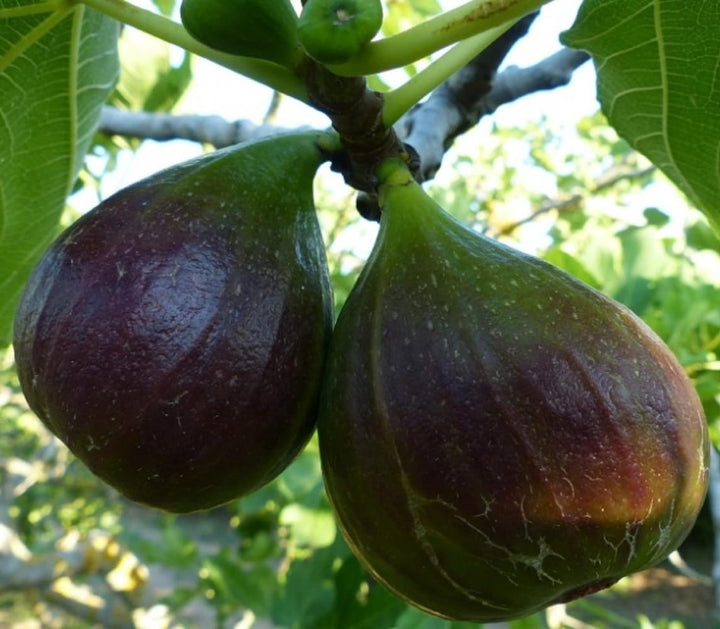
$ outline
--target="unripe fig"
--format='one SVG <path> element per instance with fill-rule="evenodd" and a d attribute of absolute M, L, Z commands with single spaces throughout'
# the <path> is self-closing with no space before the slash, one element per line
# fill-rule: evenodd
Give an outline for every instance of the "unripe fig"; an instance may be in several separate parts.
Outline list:
<path fill-rule="evenodd" d="M 264 59 L 292 68 L 298 59 L 299 45 L 297 33 L 297 15 L 289 0 L 183 0 L 180 10 L 181 21 L 192 37 L 212 48 L 235 55 Z"/>
<path fill-rule="evenodd" d="M 604 588 L 625 575 L 654 565 L 679 546 L 693 525 L 707 491 L 709 443 L 702 407 L 684 371 L 657 336 L 626 308 L 548 264 L 482 236 L 458 223 L 435 204 L 404 170 L 393 170 L 381 188 L 382 215 L 377 243 L 336 324 L 329 353 L 318 424 L 320 452 L 328 495 L 349 545 L 376 579 L 409 603 L 438 616 L 476 622 L 508 620 Z"/>
<path fill-rule="evenodd" d="M 320 63 L 335 64 L 345 62 L 351 58 L 376 35 L 382 25 L 383 15 L 381 0 L 309 0 L 304 6 L 298 22 L 298 33 L 300 42 L 307 53 Z"/>
<path fill-rule="evenodd" d="M 314 430 L 322 367 L 331 326 L 331 297 L 322 239 L 313 205 L 312 180 L 322 159 L 314 133 L 299 133 L 269 138 L 230 148 L 164 170 L 113 195 L 66 230 L 38 263 L 25 289 L 15 320 L 14 344 L 19 380 L 32 411 L 97 475 L 132 500 L 173 512 L 210 508 L 253 491 L 279 474 L 302 448 Z"/>

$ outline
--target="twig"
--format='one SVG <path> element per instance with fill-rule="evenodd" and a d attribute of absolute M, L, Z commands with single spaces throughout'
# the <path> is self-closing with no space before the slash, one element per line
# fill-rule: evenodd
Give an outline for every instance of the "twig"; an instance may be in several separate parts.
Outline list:
<path fill-rule="evenodd" d="M 478 105 L 492 90 L 499 78 L 496 74 L 498 68 L 514 44 L 526 35 L 538 12 L 534 12 L 516 23 L 467 65 L 448 79 L 430 94 L 427 100 L 417 105 L 401 118 L 395 126 L 397 134 L 406 142 L 415 148 L 421 158 L 420 179 L 425 180 L 432 178 L 439 167 L 442 157 L 454 138 L 475 124 L 479 118 L 476 113 Z"/>
<path fill-rule="evenodd" d="M 658 169 L 653 166 L 642 169 L 624 170 L 617 167 L 612 168 L 600 178 L 596 182 L 592 188 L 587 188 L 581 193 L 573 193 L 557 198 L 548 200 L 526 217 L 503 227 L 496 236 L 503 236 L 508 235 L 523 225 L 532 222 L 540 216 L 554 210 L 562 213 L 574 209 L 587 197 L 596 195 L 604 190 L 608 189 L 625 180 L 640 179 L 651 175 Z"/>
<path fill-rule="evenodd" d="M 161 141 L 184 139 L 212 145 L 219 148 L 279 132 L 281 128 L 268 124 L 258 125 L 246 120 L 229 122 L 219 116 L 182 115 L 124 111 L 106 105 L 102 111 L 99 131 L 107 135 L 116 135 Z"/>
<path fill-rule="evenodd" d="M 263 117 L 263 125 L 275 125 L 280 106 L 283 100 L 283 94 L 276 90 L 272 93 L 272 97 L 267 109 Z"/>
<path fill-rule="evenodd" d="M 494 72 L 511 46 L 521 37 L 528 25 L 527 21 L 521 21 L 465 68 L 432 93 L 426 101 L 419 104 L 398 122 L 395 129 L 402 140 L 412 145 L 419 155 L 421 166 L 420 179 L 431 179 L 439 167 L 445 152 L 455 138 L 478 122 L 481 117 L 490 114 L 500 106 L 536 91 L 552 89 L 569 82 L 573 71 L 587 59 L 587 55 L 581 52 L 565 49 L 528 68 L 509 68 L 495 76 Z M 183 139 L 209 144 L 219 148 L 283 130 L 270 124 L 257 125 L 247 120 L 228 121 L 219 116 L 181 115 L 123 111 L 110 107 L 104 107 L 99 130 L 107 135 L 116 135 L 161 141 Z"/>
<path fill-rule="evenodd" d="M 415 148 L 421 157 L 422 165 L 420 174 L 423 179 L 431 179 L 440 166 L 444 154 L 455 138 L 477 124 L 481 118 L 494 112 L 501 106 L 538 91 L 553 89 L 568 84 L 575 70 L 589 59 L 587 53 L 566 48 L 527 68 L 510 67 L 494 76 L 494 72 L 509 48 L 503 48 L 509 43 L 501 38 L 466 67 L 433 92 L 426 102 L 420 104 L 399 121 L 396 128 L 400 137 Z M 512 29 L 505 34 L 518 40 L 519 32 Z M 517 29 L 529 26 L 520 21 Z"/>

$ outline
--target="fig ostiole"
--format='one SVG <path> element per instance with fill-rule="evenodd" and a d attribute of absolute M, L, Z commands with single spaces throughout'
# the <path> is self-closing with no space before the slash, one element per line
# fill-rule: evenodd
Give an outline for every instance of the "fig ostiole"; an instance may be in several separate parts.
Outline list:
<path fill-rule="evenodd" d="M 323 158 L 314 133 L 302 132 L 273 137 L 222 150 L 163 171 L 118 192 L 69 227 L 42 258 L 25 288 L 15 320 L 14 347 L 21 386 L 32 410 L 91 471 L 132 500 L 174 513 L 210 508 L 246 494 L 269 482 L 291 462 L 313 433 L 324 357 L 331 329 L 332 301 L 322 239 L 313 203 L 312 180 Z"/>
<path fill-rule="evenodd" d="M 660 339 L 629 310 L 551 265 L 477 234 L 445 213 L 401 167 L 391 161 L 381 169 L 381 222 L 377 242 L 337 321 L 328 357 L 318 420 L 319 444 L 327 493 L 347 541 L 370 573 L 397 595 L 425 611 L 446 618 L 478 622 L 507 620 L 604 588 L 628 574 L 656 564 L 678 547 L 690 530 L 703 503 L 708 481 L 709 440 L 702 405 L 681 366 Z"/>
<path fill-rule="evenodd" d="M 183 24 L 192 37 L 212 48 L 235 55 L 264 59 L 293 69 L 302 57 L 297 31 L 298 16 L 289 0 L 183 0 L 180 9 L 180 15 Z"/>
<path fill-rule="evenodd" d="M 338 64 L 349 60 L 371 41 L 381 28 L 383 17 L 382 0 L 309 0 L 304 6 L 298 21 L 298 32 L 299 42 L 310 57 L 323 64 Z"/>

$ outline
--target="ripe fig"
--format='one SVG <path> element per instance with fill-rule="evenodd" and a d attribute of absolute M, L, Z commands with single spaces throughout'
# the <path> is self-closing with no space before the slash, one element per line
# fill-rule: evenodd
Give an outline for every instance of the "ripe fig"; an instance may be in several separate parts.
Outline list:
<path fill-rule="evenodd" d="M 308 55 L 321 63 L 334 64 L 345 62 L 351 58 L 376 35 L 382 25 L 383 15 L 381 0 L 309 0 L 304 6 L 298 22 L 298 34 L 300 42 Z"/>
<path fill-rule="evenodd" d="M 210 508 L 253 491 L 279 474 L 302 448 L 314 430 L 322 367 L 332 323 L 331 296 L 323 244 L 312 200 L 312 178 L 323 159 L 314 133 L 299 133 L 269 138 L 233 147 L 164 170 L 113 195 L 68 228 L 42 258 L 26 286 L 15 320 L 14 345 L 20 382 L 30 407 L 91 471 L 132 500 L 174 513 Z"/>
<path fill-rule="evenodd" d="M 380 195 L 382 214 L 378 239 L 369 260 L 341 312 L 329 351 L 318 421 L 319 443 L 327 492 L 348 543 L 373 576 L 407 602 L 438 616 L 476 622 L 508 620 L 606 587 L 623 576 L 659 562 L 680 544 L 694 523 L 706 493 L 709 444 L 703 410 L 690 381 L 665 345 L 629 310 L 549 264 L 484 237 L 458 223 L 431 200 L 404 169 L 385 167 Z"/>
<path fill-rule="evenodd" d="M 183 0 L 180 10 L 181 21 L 192 37 L 212 48 L 235 55 L 264 59 L 292 68 L 301 56 L 297 32 L 297 15 L 289 0 Z"/>

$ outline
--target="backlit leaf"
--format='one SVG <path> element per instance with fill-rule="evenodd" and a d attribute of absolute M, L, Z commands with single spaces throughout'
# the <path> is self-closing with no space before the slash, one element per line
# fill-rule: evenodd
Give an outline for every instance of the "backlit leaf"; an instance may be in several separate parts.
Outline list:
<path fill-rule="evenodd" d="M 67 195 L 71 191 L 99 117 L 101 107 L 114 85 L 117 74 L 116 44 L 118 29 L 117 22 L 81 5 L 53 13 L 47 4 L 35 4 L 26 0 L 0 0 L 0 173 L 0 347 L 10 343 L 12 320 L 18 297 L 31 269 L 56 233 Z"/>
<path fill-rule="evenodd" d="M 720 230 L 720 44 L 720 3 L 703 0 L 585 0 L 571 29 L 563 35 L 563 41 L 571 46 L 587 50 L 593 56 L 598 76 L 598 96 L 605 114 L 618 133 L 662 170 L 710 219 L 716 230 Z"/>

